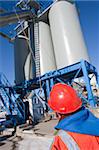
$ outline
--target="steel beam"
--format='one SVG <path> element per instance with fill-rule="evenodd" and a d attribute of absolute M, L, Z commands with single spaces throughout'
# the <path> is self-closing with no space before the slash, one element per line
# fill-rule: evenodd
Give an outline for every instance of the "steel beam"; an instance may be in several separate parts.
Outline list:
<path fill-rule="evenodd" d="M 14 23 L 19 21 L 20 19 L 20 21 L 25 20 L 27 20 L 31 18 L 35 17 L 35 13 L 34 15 L 30 10 L 23 10 L 21 11 L 13 12 L 0 14 L 0 27 L 2 27 L 8 25 L 10 23 Z"/>

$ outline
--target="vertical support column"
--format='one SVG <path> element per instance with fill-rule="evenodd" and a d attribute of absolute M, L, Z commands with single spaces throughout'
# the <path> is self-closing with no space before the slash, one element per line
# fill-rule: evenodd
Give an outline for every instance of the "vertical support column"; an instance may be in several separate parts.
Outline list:
<path fill-rule="evenodd" d="M 35 42 L 34 38 L 35 40 L 34 33 L 34 20 L 32 19 L 29 23 L 29 31 L 28 29 L 29 39 L 30 45 L 33 53 L 32 60 L 32 71 L 33 77 L 36 77 L 36 69 L 35 62 L 34 57 L 35 59 Z"/>
<path fill-rule="evenodd" d="M 47 99 L 47 93 L 46 86 L 46 82 L 43 89 L 44 89 L 45 100 L 45 104 L 46 110 L 44 111 L 48 112 L 49 108 L 48 110 Z"/>
<path fill-rule="evenodd" d="M 85 82 L 86 83 L 86 87 L 88 94 L 88 99 L 91 106 L 94 107 L 95 106 L 95 102 L 92 91 L 90 83 L 90 79 L 89 79 L 87 70 L 86 65 L 84 60 L 81 61 L 82 69 L 83 73 Z"/>
<path fill-rule="evenodd" d="M 97 72 L 95 72 L 96 80 L 98 88 L 99 88 L 99 76 Z"/>
<path fill-rule="evenodd" d="M 51 90 L 54 84 L 54 81 L 52 77 L 50 80 L 50 90 Z"/>
<path fill-rule="evenodd" d="M 47 103 L 50 92 L 50 85 L 49 80 L 46 80 L 45 82 L 46 86 L 45 87 L 46 89 L 45 90 L 46 102 Z M 47 104 L 46 105 L 46 112 L 48 112 L 49 108 Z"/>
<path fill-rule="evenodd" d="M 8 97 L 9 101 L 9 109 L 11 113 L 11 115 L 13 110 L 12 109 L 12 100 L 11 102 L 12 90 L 10 86 L 8 89 L 9 93 L 8 91 L 9 95 L 9 99 Z"/>
<path fill-rule="evenodd" d="M 46 90 L 47 98 L 49 98 L 50 92 L 54 84 L 54 81 L 52 77 L 51 79 L 47 80 L 46 81 Z M 47 110 L 50 110 L 48 108 L 48 104 L 47 106 Z M 50 111 L 52 111 L 51 108 Z"/>
<path fill-rule="evenodd" d="M 33 96 L 31 100 L 32 100 L 32 112 L 33 110 L 32 115 L 33 122 L 35 122 L 34 111 L 34 94 L 33 92 Z"/>
<path fill-rule="evenodd" d="M 50 85 L 49 80 L 46 80 L 46 89 L 47 99 L 49 97 L 50 91 Z"/>

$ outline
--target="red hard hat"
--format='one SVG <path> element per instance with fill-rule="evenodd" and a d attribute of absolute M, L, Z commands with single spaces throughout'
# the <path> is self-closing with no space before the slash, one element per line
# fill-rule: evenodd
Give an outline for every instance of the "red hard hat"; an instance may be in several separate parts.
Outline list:
<path fill-rule="evenodd" d="M 76 92 L 72 87 L 65 84 L 59 83 L 55 85 L 54 85 L 50 93 L 50 100 L 49 98 L 48 103 L 52 110 L 61 114 L 66 114 L 71 113 L 77 110 L 81 107 L 82 103 L 81 99 L 78 96 Z"/>

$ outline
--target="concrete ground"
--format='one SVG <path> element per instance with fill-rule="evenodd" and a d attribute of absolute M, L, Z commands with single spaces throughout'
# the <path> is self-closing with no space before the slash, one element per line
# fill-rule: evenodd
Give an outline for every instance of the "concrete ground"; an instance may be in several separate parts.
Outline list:
<path fill-rule="evenodd" d="M 54 127 L 57 123 L 57 120 L 48 120 L 50 121 L 46 120 L 48 121 L 44 121 L 40 123 L 33 127 L 25 125 L 24 126 L 19 128 L 18 126 L 17 131 L 17 132 L 15 136 L 11 137 L 10 136 L 12 131 L 10 130 L 4 131 L 3 135 L 0 135 L 0 150 L 49 150 L 49 149 L 54 137 L 54 134 L 53 136 L 55 129 L 54 131 Z M 93 114 L 97 117 L 99 118 L 99 108 L 95 109 L 90 109 Z"/>
<path fill-rule="evenodd" d="M 29 127 L 29 126 L 22 128 L 18 128 L 17 131 L 16 135 L 12 137 L 8 138 L 7 137 L 5 132 L 5 137 L 4 135 L 2 136 L 1 134 L 0 139 L 1 139 L 0 146 L 0 150 L 49 150 L 49 149 L 54 137 L 54 127 L 57 123 L 57 120 L 51 120 L 49 121 L 40 123 L 33 128 Z"/>

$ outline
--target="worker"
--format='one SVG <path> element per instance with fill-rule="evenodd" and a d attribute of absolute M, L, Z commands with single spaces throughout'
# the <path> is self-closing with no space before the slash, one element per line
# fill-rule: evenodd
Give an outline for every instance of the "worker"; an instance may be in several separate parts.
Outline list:
<path fill-rule="evenodd" d="M 56 127 L 54 128 L 58 131 L 55 137 L 51 146 L 51 150 L 99 150 L 99 119 L 94 116 L 89 110 L 82 106 L 82 101 L 78 96 L 75 90 L 71 87 L 65 84 L 59 83 L 55 85 L 54 85 L 51 91 L 48 103 L 50 107 L 56 114 L 59 120 L 59 121 Z"/>

